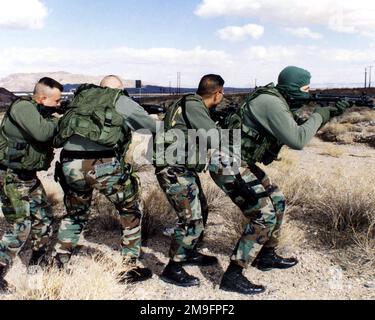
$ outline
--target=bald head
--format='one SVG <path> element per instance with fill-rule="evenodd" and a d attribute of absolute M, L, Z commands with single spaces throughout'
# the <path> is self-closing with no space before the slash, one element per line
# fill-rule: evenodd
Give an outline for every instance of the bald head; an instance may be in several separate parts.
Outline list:
<path fill-rule="evenodd" d="M 123 89 L 124 87 L 123 83 L 119 77 L 114 75 L 110 75 L 103 78 L 100 84 L 101 87 L 105 88 L 105 87 L 113 89 Z"/>

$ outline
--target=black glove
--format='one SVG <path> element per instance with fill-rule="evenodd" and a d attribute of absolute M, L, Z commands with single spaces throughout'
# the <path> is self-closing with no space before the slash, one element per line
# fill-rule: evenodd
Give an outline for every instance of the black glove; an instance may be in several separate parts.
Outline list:
<path fill-rule="evenodd" d="M 334 116 L 341 116 L 347 109 L 351 107 L 351 105 L 348 101 L 342 100 L 341 100 L 336 103 L 335 108 L 339 109 L 337 110 L 339 111 L 335 112 Z"/>
<path fill-rule="evenodd" d="M 335 107 L 317 107 L 314 112 L 320 114 L 323 120 L 322 125 L 323 126 L 330 121 L 331 118 L 334 117 L 336 112 L 338 112 L 338 109 Z"/>

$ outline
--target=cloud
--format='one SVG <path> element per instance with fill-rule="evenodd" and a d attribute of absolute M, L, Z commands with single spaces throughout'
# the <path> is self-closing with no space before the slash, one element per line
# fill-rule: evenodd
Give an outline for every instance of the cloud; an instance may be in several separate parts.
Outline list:
<path fill-rule="evenodd" d="M 41 29 L 44 25 L 45 19 L 48 15 L 48 10 L 41 0 L 0 0 L 0 28 L 11 29 Z"/>
<path fill-rule="evenodd" d="M 300 51 L 298 47 L 276 46 L 253 46 L 245 50 L 244 54 L 249 60 L 254 61 L 261 61 L 265 63 L 268 62 L 277 62 L 284 61 L 287 59 L 292 60 L 290 59 L 294 59 L 299 56 Z"/>
<path fill-rule="evenodd" d="M 177 71 L 182 73 L 182 85 L 186 87 L 196 87 L 202 75 L 210 73 L 221 74 L 229 86 L 251 87 L 256 77 L 258 85 L 266 84 L 277 79 L 278 74 L 285 66 L 294 65 L 302 67 L 312 72 L 313 76 L 313 83 L 361 83 L 364 76 L 364 66 L 368 65 L 369 59 L 374 51 L 375 46 L 370 46 L 365 49 L 347 49 L 300 45 L 286 46 L 264 46 L 256 45 L 232 53 L 224 51 L 210 50 L 200 47 L 184 50 L 172 48 L 155 48 L 137 49 L 129 47 L 121 47 L 109 49 L 84 50 L 80 49 L 40 48 L 27 48 L 19 47 L 0 49 L 0 65 L 1 77 L 13 73 L 48 72 L 60 70 L 74 73 L 92 75 L 118 74 L 125 79 L 140 79 L 146 83 L 152 83 L 165 86 L 176 85 Z"/>
<path fill-rule="evenodd" d="M 315 40 L 318 40 L 323 38 L 323 36 L 322 34 L 311 31 L 309 28 L 304 27 L 302 28 L 286 28 L 285 30 L 289 33 L 297 37 L 302 38 L 307 38 Z"/>
<path fill-rule="evenodd" d="M 0 50 L 0 64 L 1 76 L 13 73 L 21 73 L 62 70 L 77 73 L 83 73 L 91 75 L 110 74 L 119 74 L 128 79 L 142 79 L 146 82 L 169 86 L 169 81 L 175 81 L 177 72 L 182 72 L 184 85 L 194 85 L 202 74 L 214 73 L 224 65 L 230 68 L 233 64 L 231 57 L 225 51 L 209 50 L 199 47 L 188 50 L 183 50 L 172 48 L 159 48 L 137 49 L 126 47 L 121 47 L 110 49 L 82 50 L 73 48 L 69 49 L 49 48 L 30 48 L 14 47 Z"/>
<path fill-rule="evenodd" d="M 229 26 L 225 28 L 221 29 L 217 32 L 219 36 L 222 40 L 226 40 L 234 42 L 243 41 L 250 37 L 254 39 L 258 39 L 262 37 L 264 33 L 264 27 L 259 25 L 253 24 L 246 24 L 248 25 L 240 26 Z"/>
<path fill-rule="evenodd" d="M 203 0 L 195 10 L 195 14 L 204 18 L 223 16 L 249 17 L 258 19 L 264 22 L 270 22 L 284 26 L 323 26 L 333 31 L 343 33 L 359 33 L 363 35 L 375 34 L 375 2 L 366 0 L 316 0 L 312 2 L 295 0 Z"/>

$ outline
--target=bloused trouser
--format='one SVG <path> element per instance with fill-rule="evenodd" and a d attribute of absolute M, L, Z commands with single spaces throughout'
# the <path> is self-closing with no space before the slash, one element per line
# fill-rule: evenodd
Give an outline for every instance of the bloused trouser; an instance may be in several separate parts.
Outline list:
<path fill-rule="evenodd" d="M 285 211 L 286 204 L 285 197 L 278 187 L 272 184 L 270 179 L 260 168 L 255 165 L 241 167 L 238 175 L 230 174 L 223 174 L 222 168 L 216 170 L 210 171 L 211 176 L 215 182 L 232 200 L 241 210 L 248 220 L 243 234 L 237 244 L 231 257 L 231 260 L 240 266 L 245 267 L 256 258 L 262 247 L 276 247 L 278 244 L 278 239 Z"/>
<path fill-rule="evenodd" d="M 51 207 L 48 202 L 46 193 L 39 179 L 37 178 L 35 173 L 16 173 L 10 170 L 6 171 L 0 170 L 0 193 L 2 204 L 2 211 L 7 222 L 12 225 L 12 229 L 6 232 L 0 242 L 0 264 L 7 267 L 10 265 L 25 243 L 30 235 L 32 243 L 32 249 L 35 251 L 45 249 L 52 234 L 52 224 L 53 220 Z"/>
<path fill-rule="evenodd" d="M 188 253 L 195 248 L 203 231 L 208 215 L 207 201 L 203 192 L 197 172 L 181 167 L 168 167 L 163 169 L 156 169 L 157 178 L 161 187 L 165 193 L 169 202 L 173 207 L 178 217 L 178 221 L 173 234 L 169 254 L 171 259 L 176 262 L 181 262 L 186 261 Z"/>
<path fill-rule="evenodd" d="M 53 255 L 58 254 L 59 258 L 62 263 L 66 263 L 69 261 L 72 251 L 76 247 L 83 229 L 88 221 L 88 217 L 94 188 L 105 195 L 110 202 L 113 203 L 118 211 L 122 228 L 122 248 L 121 252 L 124 258 L 136 259 L 139 258 L 141 247 L 141 234 L 142 212 L 140 208 L 139 194 L 140 184 L 138 177 L 132 171 L 130 165 L 125 165 L 125 169 L 122 168 L 120 162 L 115 158 L 107 158 L 105 159 L 90 159 L 86 160 L 76 159 L 62 159 L 62 166 L 63 179 L 65 179 L 63 189 L 67 189 L 64 199 L 67 214 L 61 223 L 58 234 L 58 240 Z"/>

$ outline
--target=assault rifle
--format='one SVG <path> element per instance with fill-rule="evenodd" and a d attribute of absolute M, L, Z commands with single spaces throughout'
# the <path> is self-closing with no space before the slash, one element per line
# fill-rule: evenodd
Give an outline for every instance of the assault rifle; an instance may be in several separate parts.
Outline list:
<path fill-rule="evenodd" d="M 141 107 L 143 107 L 145 111 L 149 114 L 156 114 L 165 113 L 166 111 L 165 107 L 161 106 L 162 105 L 150 104 L 142 104 L 135 100 Z M 66 113 L 72 101 L 72 100 L 68 99 L 70 98 L 62 100 L 59 108 L 54 109 L 53 113 L 57 113 L 62 115 Z"/>
<path fill-rule="evenodd" d="M 149 114 L 155 114 L 166 113 L 166 108 L 160 105 L 154 104 L 143 104 L 139 103 L 142 108 Z"/>
<path fill-rule="evenodd" d="M 331 106 L 336 103 L 340 101 L 346 101 L 350 103 L 351 107 L 365 107 L 375 109 L 375 103 L 374 98 L 364 93 L 361 95 L 349 95 L 316 93 L 312 94 L 310 98 L 302 99 L 290 99 L 289 101 L 291 105 L 294 103 L 301 105 L 307 105 L 311 103 L 317 104 L 323 107 Z M 224 128 L 226 119 L 232 114 L 238 110 L 239 106 L 238 104 L 232 103 L 230 105 L 222 109 L 218 110 L 215 108 L 210 110 L 210 115 L 214 122 L 216 122 L 220 127 Z"/>
<path fill-rule="evenodd" d="M 310 98 L 302 99 L 295 99 L 291 98 L 290 100 L 291 104 L 295 103 L 307 105 L 307 104 L 312 103 L 318 104 L 324 107 L 334 104 L 340 101 L 346 101 L 350 103 L 351 107 L 366 107 L 370 108 L 375 109 L 374 98 L 371 97 L 364 93 L 361 95 L 341 95 L 343 94 L 336 95 L 332 94 L 316 93 L 317 94 L 312 94 Z"/>
<path fill-rule="evenodd" d="M 143 107 L 146 112 L 151 115 L 151 114 L 155 114 L 166 113 L 166 108 L 160 105 L 152 104 L 143 104 L 138 100 L 130 97 L 130 96 L 127 90 L 125 89 L 123 89 L 123 91 L 124 95 L 132 99 L 136 102 L 142 107 Z"/>
<path fill-rule="evenodd" d="M 234 113 L 238 110 L 239 106 L 238 104 L 232 102 L 226 107 L 222 109 L 218 110 L 216 108 L 210 109 L 210 116 L 215 123 L 221 128 L 225 128 L 226 124 L 226 120 L 228 116 Z"/>

